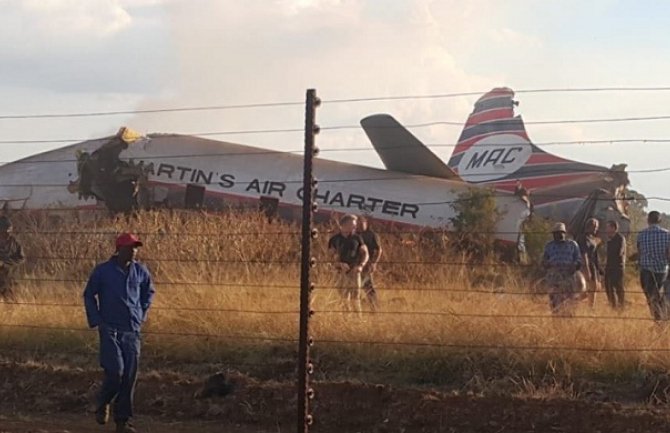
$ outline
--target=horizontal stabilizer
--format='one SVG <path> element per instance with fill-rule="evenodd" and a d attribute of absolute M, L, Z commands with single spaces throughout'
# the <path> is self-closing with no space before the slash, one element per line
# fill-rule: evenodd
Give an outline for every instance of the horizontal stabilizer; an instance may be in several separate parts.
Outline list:
<path fill-rule="evenodd" d="M 376 151 L 387 169 L 412 174 L 455 180 L 460 180 L 459 176 L 419 140 L 389 114 L 375 114 L 361 120 L 361 124 Z"/>

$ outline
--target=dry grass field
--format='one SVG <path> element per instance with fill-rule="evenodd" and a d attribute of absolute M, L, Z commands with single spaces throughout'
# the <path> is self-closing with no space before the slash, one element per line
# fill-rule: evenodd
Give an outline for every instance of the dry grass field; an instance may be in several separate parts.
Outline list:
<path fill-rule="evenodd" d="M 325 244 L 332 224 L 321 225 L 316 251 L 313 334 L 318 377 L 323 380 L 355 380 L 413 386 L 438 385 L 476 393 L 574 397 L 592 391 L 594 381 L 605 387 L 635 380 L 644 384 L 648 375 L 668 370 L 670 341 L 667 331 L 650 321 L 645 301 L 634 279 L 628 285 L 630 305 L 622 315 L 609 310 L 604 293 L 599 293 L 595 310 L 580 305 L 575 318 L 550 318 L 545 296 L 533 294 L 532 272 L 486 259 L 487 266 L 468 264 L 467 258 L 456 253 L 441 239 L 379 228 L 386 253 L 377 274 L 382 310 L 357 316 L 342 313 Z M 92 354 L 96 351 L 96 333 L 87 330 L 81 297 L 85 280 L 93 265 L 111 255 L 115 233 L 128 230 L 140 233 L 146 244 L 139 257 L 153 270 L 158 293 L 145 330 L 145 356 L 162 362 L 221 363 L 260 375 L 293 374 L 298 320 L 299 226 L 283 222 L 271 222 L 255 214 L 212 214 L 162 211 L 127 219 L 95 218 L 88 214 L 39 216 L 15 215 L 15 230 L 29 257 L 20 270 L 16 303 L 0 304 L 0 346 L 4 353 Z"/>

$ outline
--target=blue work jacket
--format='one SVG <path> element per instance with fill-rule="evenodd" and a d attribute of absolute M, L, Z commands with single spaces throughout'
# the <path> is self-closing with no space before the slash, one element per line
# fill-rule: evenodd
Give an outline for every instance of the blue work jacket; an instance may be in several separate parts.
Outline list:
<path fill-rule="evenodd" d="M 108 261 L 97 265 L 91 275 L 84 291 L 84 299 L 88 324 L 93 328 L 102 325 L 110 327 L 120 331 L 139 331 L 142 324 L 146 319 L 155 291 L 150 273 L 145 266 L 137 262 L 132 262 L 127 270 L 118 264 L 115 256 Z"/>

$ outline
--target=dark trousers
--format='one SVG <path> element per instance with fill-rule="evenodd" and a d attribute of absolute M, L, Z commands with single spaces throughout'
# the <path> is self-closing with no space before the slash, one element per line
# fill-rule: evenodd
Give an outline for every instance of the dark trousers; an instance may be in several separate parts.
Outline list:
<path fill-rule="evenodd" d="M 612 308 L 619 309 L 624 309 L 624 268 L 612 268 L 605 270 L 605 276 L 604 281 L 607 298 Z"/>
<path fill-rule="evenodd" d="M 116 422 L 126 422 L 133 416 L 133 402 L 135 386 L 139 366 L 140 348 L 140 333 L 133 331 L 119 331 L 102 325 L 99 329 L 100 341 L 100 364 L 104 371 L 104 378 L 97 402 L 98 410 L 114 401 L 114 418 Z"/>
<path fill-rule="evenodd" d="M 377 311 L 379 307 L 375 285 L 374 281 L 373 274 L 366 270 L 363 271 L 362 278 L 362 285 L 365 292 L 370 305 L 372 311 Z"/>
<path fill-rule="evenodd" d="M 667 316 L 665 298 L 661 295 L 661 291 L 668 273 L 656 273 L 642 269 L 640 275 L 641 286 L 646 296 L 650 311 L 655 320 L 665 320 Z"/>
<path fill-rule="evenodd" d="M 0 299 L 4 299 L 6 301 L 15 301 L 14 285 L 14 281 L 12 279 L 10 270 L 7 265 L 2 265 L 4 266 L 0 266 Z"/>

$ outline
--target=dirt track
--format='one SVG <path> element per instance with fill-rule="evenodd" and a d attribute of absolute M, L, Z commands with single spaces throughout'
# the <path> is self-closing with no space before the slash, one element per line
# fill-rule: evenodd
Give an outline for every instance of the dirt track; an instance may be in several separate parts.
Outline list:
<path fill-rule="evenodd" d="M 670 432 L 670 416 L 667 412 L 646 407 L 631 408 L 614 403 L 603 403 L 569 400 L 534 400 L 497 397 L 460 396 L 431 391 L 349 383 L 320 383 L 316 385 L 315 432 L 418 432 L 566 432 Z M 205 399 L 193 398 L 203 383 L 199 378 L 175 372 L 149 372 L 142 377 L 137 396 L 138 425 L 146 432 L 182 433 L 189 432 L 220 432 L 245 433 L 294 431 L 295 394 L 293 384 L 255 380 L 242 375 L 232 375 L 236 388 L 232 395 Z M 36 364 L 0 363 L 0 432 L 86 433 L 108 431 L 112 428 L 100 428 L 92 422 L 90 403 L 98 377 L 97 371 L 63 367 L 57 368 Z"/>

